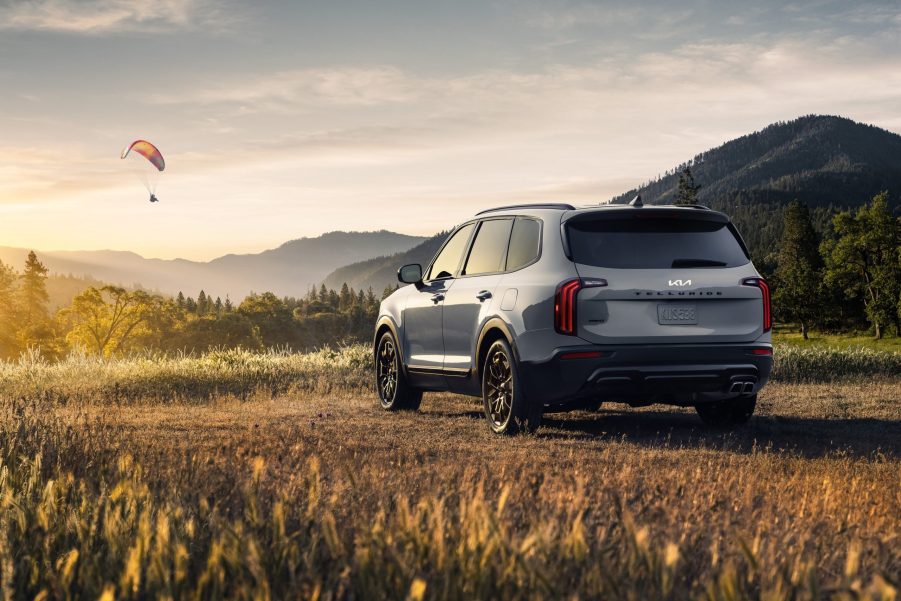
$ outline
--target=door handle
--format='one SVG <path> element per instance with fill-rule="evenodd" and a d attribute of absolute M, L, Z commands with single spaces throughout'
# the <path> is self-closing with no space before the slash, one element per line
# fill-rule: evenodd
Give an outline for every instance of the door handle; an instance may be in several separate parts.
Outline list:
<path fill-rule="evenodd" d="M 486 290 L 481 290 L 475 297 L 481 301 L 484 301 L 492 297 L 492 293 L 490 291 Z"/>
<path fill-rule="evenodd" d="M 431 296 L 431 298 L 432 302 L 436 304 L 439 302 L 443 301 L 445 299 L 445 295 L 442 293 L 437 293 Z"/>

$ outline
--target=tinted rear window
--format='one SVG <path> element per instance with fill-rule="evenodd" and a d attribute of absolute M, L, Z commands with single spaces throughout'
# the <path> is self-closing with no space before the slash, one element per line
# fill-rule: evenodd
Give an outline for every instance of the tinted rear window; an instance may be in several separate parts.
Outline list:
<path fill-rule="evenodd" d="M 506 270 L 511 271 L 520 268 L 537 259 L 539 253 L 540 237 L 540 223 L 532 219 L 517 218 L 514 224 L 510 240 L 506 266 Z"/>
<path fill-rule="evenodd" d="M 679 219 L 645 219 L 613 220 L 607 219 L 581 222 L 568 226 L 568 237 L 573 259 L 577 263 L 601 267 L 631 269 L 652 269 L 704 267 L 733 267 L 747 264 L 749 260 L 733 232 L 727 224 L 714 222 Z"/>

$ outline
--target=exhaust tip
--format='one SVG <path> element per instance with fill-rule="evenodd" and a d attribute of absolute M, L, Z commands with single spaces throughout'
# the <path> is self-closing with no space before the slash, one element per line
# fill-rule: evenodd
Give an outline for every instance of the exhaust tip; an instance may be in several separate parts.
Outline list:
<path fill-rule="evenodd" d="M 743 387 L 743 392 L 746 393 L 750 393 L 753 391 L 754 383 L 752 382 L 746 382 Z"/>
<path fill-rule="evenodd" d="M 742 388 L 742 383 L 740 382 L 734 382 L 731 386 L 729 390 L 730 393 L 737 393 L 741 392 Z"/>

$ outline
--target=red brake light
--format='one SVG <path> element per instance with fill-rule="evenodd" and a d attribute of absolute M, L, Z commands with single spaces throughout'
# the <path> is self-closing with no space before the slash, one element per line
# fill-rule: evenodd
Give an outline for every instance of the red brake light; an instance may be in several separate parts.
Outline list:
<path fill-rule="evenodd" d="M 555 296 L 554 313 L 554 319 L 555 329 L 560 333 L 568 335 L 576 335 L 576 299 L 578 291 L 584 288 L 607 286 L 606 280 L 596 278 L 583 280 L 576 278 L 561 283 L 557 288 Z"/>
<path fill-rule="evenodd" d="M 581 279 L 573 279 L 561 283 L 557 288 L 555 299 L 554 315 L 555 319 L 555 329 L 562 334 L 573 335 L 575 330 L 575 300 L 577 292 L 582 288 Z"/>
<path fill-rule="evenodd" d="M 741 281 L 741 285 L 754 286 L 760 288 L 762 294 L 763 308 L 763 331 L 765 332 L 770 331 L 772 327 L 771 306 L 771 296 L 769 286 L 763 278 L 747 278 Z"/>

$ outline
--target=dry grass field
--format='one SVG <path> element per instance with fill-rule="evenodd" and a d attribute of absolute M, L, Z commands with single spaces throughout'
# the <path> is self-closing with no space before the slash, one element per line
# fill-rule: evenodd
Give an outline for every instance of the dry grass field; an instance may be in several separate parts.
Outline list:
<path fill-rule="evenodd" d="M 706 430 L 693 412 L 655 406 L 640 410 L 605 405 L 599 413 L 550 414 L 536 435 L 503 440 L 489 433 L 475 400 L 449 395 L 427 395 L 418 414 L 389 414 L 380 410 L 358 367 L 339 364 L 322 377 L 334 386 L 296 386 L 251 394 L 216 394 L 163 401 L 153 395 L 114 399 L 37 394 L 41 382 L 31 384 L 32 395 L 5 393 L 0 428 L 0 580 L 4 597 L 167 598 L 469 599 L 474 598 L 615 599 L 895 599 L 901 586 L 901 379 L 886 377 L 827 383 L 773 383 L 761 394 L 758 415 L 749 426 L 733 434 Z"/>

